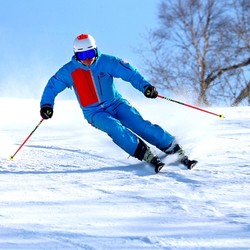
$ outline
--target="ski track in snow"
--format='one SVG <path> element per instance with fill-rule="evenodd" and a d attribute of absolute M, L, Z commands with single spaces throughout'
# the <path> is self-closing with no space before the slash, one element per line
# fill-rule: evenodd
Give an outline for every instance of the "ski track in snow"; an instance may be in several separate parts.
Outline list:
<path fill-rule="evenodd" d="M 250 107 L 212 109 L 216 112 L 223 110 L 226 119 L 221 119 L 170 104 L 162 113 L 167 115 L 153 114 L 154 106 L 147 107 L 139 103 L 135 104 L 145 118 L 161 125 L 176 136 L 190 156 L 199 160 L 197 167 L 190 171 L 174 163 L 174 156 L 165 158 L 166 165 L 161 173 L 156 175 L 151 167 L 127 155 L 112 142 L 108 136 L 88 125 L 83 119 L 75 102 L 67 101 L 60 101 L 54 116 L 49 122 L 45 120 L 11 162 L 8 158 L 16 150 L 33 128 L 34 118 L 40 119 L 36 112 L 36 102 L 28 100 L 24 101 L 16 100 L 20 108 L 20 113 L 16 110 L 17 115 L 0 123 L 1 150 L 0 155 L 0 249 L 84 249 L 88 250 L 111 249 L 225 249 L 250 249 L 250 165 L 249 161 L 250 149 Z M 32 119 L 20 119 L 22 107 L 31 102 L 34 107 L 34 115 Z M 67 120 L 63 115 L 65 106 L 72 108 Z M 0 105 L 11 106 L 8 99 L 0 99 Z M 156 154 L 162 155 L 158 150 L 152 147 Z"/>

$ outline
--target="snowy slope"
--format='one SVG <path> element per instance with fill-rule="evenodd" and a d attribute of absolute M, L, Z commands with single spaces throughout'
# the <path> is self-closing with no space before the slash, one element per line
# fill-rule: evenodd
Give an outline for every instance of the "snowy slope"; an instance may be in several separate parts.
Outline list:
<path fill-rule="evenodd" d="M 165 158 L 167 165 L 162 173 L 155 175 L 151 167 L 130 157 L 115 145 L 108 136 L 88 125 L 75 101 L 57 101 L 53 119 L 44 121 L 11 162 L 9 158 L 34 128 L 40 120 L 38 101 L 1 98 L 0 147 L 0 249 L 61 249 L 85 249 L 89 250 L 120 249 L 250 249 L 250 107 L 208 109 L 214 112 L 225 114 L 226 119 L 222 119 L 163 100 L 143 100 L 133 103 L 145 118 L 161 125 L 177 137 L 190 157 L 198 159 L 199 163 L 196 168 L 190 171 L 179 165 L 171 164 L 174 159 Z M 158 150 L 152 147 L 155 153 L 161 154 Z"/>

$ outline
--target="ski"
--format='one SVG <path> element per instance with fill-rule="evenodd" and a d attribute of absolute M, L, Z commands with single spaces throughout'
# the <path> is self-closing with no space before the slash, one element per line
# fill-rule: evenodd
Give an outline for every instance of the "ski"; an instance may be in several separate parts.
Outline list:
<path fill-rule="evenodd" d="M 189 160 L 187 165 L 185 165 L 190 171 L 198 162 L 199 161 L 193 160 Z"/>
<path fill-rule="evenodd" d="M 187 169 L 191 170 L 198 162 L 199 161 L 193 160 L 189 160 L 187 156 L 185 156 L 181 159 L 180 163 L 182 163 L 185 167 L 186 165 Z"/>
<path fill-rule="evenodd" d="M 183 157 L 185 158 L 180 161 L 176 161 L 176 163 L 184 165 L 186 168 L 190 170 L 195 167 L 195 165 L 199 162 L 196 160 L 189 160 L 188 157 Z M 159 161 L 155 166 L 154 164 L 155 169 L 155 173 L 159 173 L 161 170 L 165 165 L 166 164 L 161 161 Z"/>
<path fill-rule="evenodd" d="M 156 166 L 155 167 L 155 173 L 159 173 L 161 170 L 165 165 L 163 162 L 161 162 Z"/>

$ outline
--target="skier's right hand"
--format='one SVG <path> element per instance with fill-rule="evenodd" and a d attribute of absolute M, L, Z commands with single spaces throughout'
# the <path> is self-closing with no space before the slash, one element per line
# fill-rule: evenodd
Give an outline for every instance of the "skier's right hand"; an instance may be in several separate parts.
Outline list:
<path fill-rule="evenodd" d="M 151 85 L 152 86 L 148 86 L 145 91 L 144 94 L 147 98 L 156 98 L 158 96 L 158 92 L 155 87 Z"/>
<path fill-rule="evenodd" d="M 52 106 L 48 104 L 44 104 L 41 108 L 40 110 L 40 114 L 43 119 L 47 119 L 51 118 L 53 114 L 53 110 Z"/>

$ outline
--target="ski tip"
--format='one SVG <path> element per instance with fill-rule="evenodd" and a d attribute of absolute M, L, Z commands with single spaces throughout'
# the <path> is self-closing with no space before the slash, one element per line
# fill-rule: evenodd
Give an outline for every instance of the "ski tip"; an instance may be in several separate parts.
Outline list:
<path fill-rule="evenodd" d="M 166 164 L 163 163 L 161 164 L 160 165 L 155 167 L 155 173 L 159 173 L 164 166 Z"/>
<path fill-rule="evenodd" d="M 194 169 L 194 166 L 199 162 L 195 160 L 191 160 L 188 165 L 187 167 L 190 171 L 193 167 Z"/>

